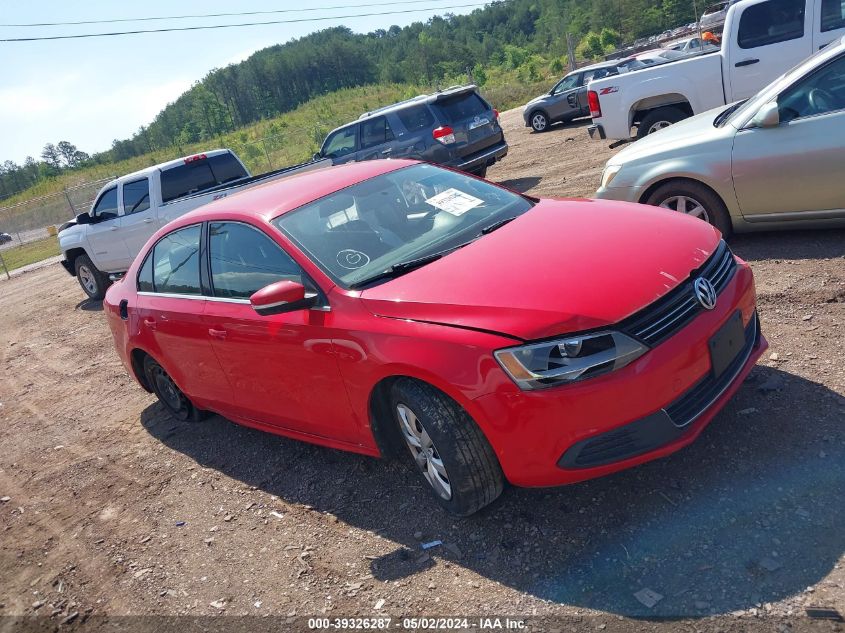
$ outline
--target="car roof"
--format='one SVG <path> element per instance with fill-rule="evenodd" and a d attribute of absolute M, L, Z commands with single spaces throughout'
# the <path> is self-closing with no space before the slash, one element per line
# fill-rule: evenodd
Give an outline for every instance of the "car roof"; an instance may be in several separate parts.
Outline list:
<path fill-rule="evenodd" d="M 202 221 L 235 217 L 250 217 L 267 222 L 289 211 L 368 179 L 419 163 L 420 161 L 391 159 L 358 162 L 318 169 L 297 174 L 252 187 L 217 200 L 190 212 L 171 222 L 167 232 L 176 226 L 184 226 Z"/>

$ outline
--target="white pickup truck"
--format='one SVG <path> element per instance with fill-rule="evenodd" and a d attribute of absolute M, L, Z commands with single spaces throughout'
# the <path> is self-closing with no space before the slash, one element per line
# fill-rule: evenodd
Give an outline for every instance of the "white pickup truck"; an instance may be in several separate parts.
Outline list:
<path fill-rule="evenodd" d="M 715 107 L 750 97 L 778 76 L 845 33 L 845 3 L 841 0 L 741 0 L 728 8 L 720 51 L 590 82 L 588 86 L 588 101 L 593 122 L 588 131 L 592 139 L 629 139 L 634 125 L 638 139 L 680 120 Z"/>
<path fill-rule="evenodd" d="M 102 299 L 110 282 L 110 275 L 123 273 L 155 231 L 175 218 L 212 201 L 252 186 L 305 171 L 331 166 L 331 159 L 316 160 L 252 177 L 241 161 L 231 150 L 218 149 L 156 165 L 121 177 L 110 182 L 100 190 L 89 212 L 83 213 L 60 227 L 58 238 L 63 257 L 62 264 L 71 275 L 76 276 L 84 292 L 92 299 Z"/>

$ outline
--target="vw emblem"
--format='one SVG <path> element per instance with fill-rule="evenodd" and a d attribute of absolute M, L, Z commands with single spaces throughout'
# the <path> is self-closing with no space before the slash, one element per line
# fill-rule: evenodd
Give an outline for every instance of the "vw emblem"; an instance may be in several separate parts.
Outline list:
<path fill-rule="evenodd" d="M 693 287 L 696 298 L 703 308 L 710 310 L 715 308 L 717 300 L 717 294 L 715 289 L 709 280 L 702 277 L 700 277 L 695 280 Z"/>

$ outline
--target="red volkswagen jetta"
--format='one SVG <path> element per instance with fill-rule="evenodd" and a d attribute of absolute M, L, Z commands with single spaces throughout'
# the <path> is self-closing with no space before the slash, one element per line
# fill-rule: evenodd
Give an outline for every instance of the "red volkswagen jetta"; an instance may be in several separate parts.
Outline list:
<path fill-rule="evenodd" d="M 752 271 L 734 256 L 710 224 L 662 209 L 591 200 L 537 200 L 467 175 L 414 161 L 367 161 L 299 175 L 217 201 L 168 224 L 149 241 L 123 279 L 109 289 L 104 303 L 116 346 L 128 370 L 179 419 L 197 419 L 210 410 L 245 425 L 307 441 L 375 456 L 406 449 L 444 508 L 466 516 L 496 499 L 506 480 L 520 486 L 551 486 L 597 477 L 668 454 L 692 442 L 737 389 L 767 345 L 757 322 Z"/>

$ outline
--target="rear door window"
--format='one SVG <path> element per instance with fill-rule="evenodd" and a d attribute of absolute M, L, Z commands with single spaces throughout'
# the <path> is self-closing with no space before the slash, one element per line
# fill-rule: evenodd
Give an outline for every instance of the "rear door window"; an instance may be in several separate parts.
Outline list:
<path fill-rule="evenodd" d="M 821 31 L 824 32 L 845 28 L 845 0 L 822 0 L 821 7 Z"/>
<path fill-rule="evenodd" d="M 412 132 L 430 127 L 434 124 L 434 118 L 427 105 L 419 105 L 398 110 L 396 114 L 399 119 L 408 132 Z"/>
<path fill-rule="evenodd" d="M 805 0 L 770 0 L 747 8 L 742 14 L 740 21 L 738 33 L 738 45 L 745 50 L 804 37 Z"/>
<path fill-rule="evenodd" d="M 440 100 L 434 103 L 434 108 L 442 114 L 444 119 L 448 123 L 470 119 L 476 116 L 482 116 L 489 112 L 489 107 L 476 92 L 470 92 L 448 97 Z"/>
<path fill-rule="evenodd" d="M 361 124 L 361 148 L 364 149 L 382 144 L 395 139 L 386 117 L 381 116 L 373 119 L 364 120 Z"/>
<path fill-rule="evenodd" d="M 124 183 L 123 188 L 123 199 L 124 215 L 127 215 L 144 211 L 150 208 L 149 195 L 149 180 L 146 178 L 135 181 Z"/>
<path fill-rule="evenodd" d="M 215 296 L 227 298 L 249 298 L 253 293 L 270 284 L 284 280 L 302 282 L 302 271 L 292 258 L 269 237 L 256 228 L 237 222 L 217 222 L 209 224 L 209 250 L 211 265 L 211 278 Z"/>
<path fill-rule="evenodd" d="M 116 218 L 118 215 L 118 204 L 117 187 L 113 187 L 102 194 L 95 206 L 93 212 L 94 216 L 104 221 Z"/>
<path fill-rule="evenodd" d="M 201 295 L 200 274 L 200 261 L 199 254 L 201 229 L 200 225 L 194 225 L 170 233 L 157 242 L 153 249 L 152 260 L 153 291 L 157 293 L 165 293 L 191 295 Z"/>

